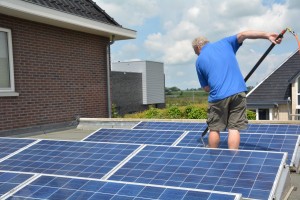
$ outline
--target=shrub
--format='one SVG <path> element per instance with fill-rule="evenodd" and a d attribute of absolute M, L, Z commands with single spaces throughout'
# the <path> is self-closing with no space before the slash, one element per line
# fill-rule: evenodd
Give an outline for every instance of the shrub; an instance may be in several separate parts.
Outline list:
<path fill-rule="evenodd" d="M 177 106 L 170 106 L 167 110 L 167 112 L 168 118 L 173 119 L 180 119 L 182 115 L 181 111 L 180 110 Z"/>
<path fill-rule="evenodd" d="M 247 111 L 247 116 L 248 120 L 256 120 L 256 113 L 252 111 L 248 110 Z"/>
<path fill-rule="evenodd" d="M 205 108 L 195 107 L 193 108 L 192 108 L 190 112 L 189 112 L 187 116 L 189 120 L 190 119 L 206 119 L 207 117 L 207 112 Z"/>
<path fill-rule="evenodd" d="M 145 118 L 161 118 L 162 116 L 162 115 L 160 111 L 160 109 L 156 108 L 155 108 L 152 106 L 151 105 L 149 109 L 145 111 Z"/>

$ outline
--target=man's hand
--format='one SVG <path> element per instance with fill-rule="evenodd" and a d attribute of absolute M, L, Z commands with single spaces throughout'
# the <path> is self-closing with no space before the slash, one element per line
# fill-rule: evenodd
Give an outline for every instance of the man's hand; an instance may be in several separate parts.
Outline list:
<path fill-rule="evenodd" d="M 268 39 L 274 44 L 280 44 L 282 40 L 282 38 L 278 38 L 276 41 L 276 39 L 278 36 L 278 34 L 274 33 L 269 33 L 268 36 L 269 34 Z"/>

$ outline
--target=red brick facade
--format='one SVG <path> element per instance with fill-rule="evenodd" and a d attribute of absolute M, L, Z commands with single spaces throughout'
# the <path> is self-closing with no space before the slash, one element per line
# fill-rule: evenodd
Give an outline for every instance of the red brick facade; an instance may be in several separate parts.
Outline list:
<path fill-rule="evenodd" d="M 10 29 L 12 34 L 15 86 L 15 90 L 20 95 L 16 97 L 0 97 L 0 131 L 5 130 L 72 121 L 75 115 L 80 115 L 80 117 L 108 117 L 107 104 L 107 45 L 109 42 L 109 38 L 93 35 L 33 22 L 3 15 L 0 14 L 0 27 Z"/>

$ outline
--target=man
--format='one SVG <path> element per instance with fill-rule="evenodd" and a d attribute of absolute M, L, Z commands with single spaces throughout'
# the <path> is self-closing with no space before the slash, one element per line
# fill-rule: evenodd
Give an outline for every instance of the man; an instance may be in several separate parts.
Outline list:
<path fill-rule="evenodd" d="M 192 45 L 195 52 L 198 56 L 196 63 L 196 69 L 201 87 L 207 92 L 209 92 L 208 103 L 208 115 L 207 122 L 209 130 L 210 130 L 208 146 L 211 148 L 216 148 L 219 146 L 220 138 L 220 132 L 228 128 L 228 145 L 229 149 L 238 149 L 240 144 L 240 133 L 239 131 L 246 128 L 248 123 L 246 112 L 246 93 L 247 89 L 236 58 L 236 52 L 242 44 L 245 39 L 267 39 L 276 44 L 280 43 L 281 39 L 276 40 L 278 34 L 258 31 L 250 31 L 239 32 L 237 35 L 229 36 L 211 44 L 205 37 L 199 37 L 193 40 Z"/>

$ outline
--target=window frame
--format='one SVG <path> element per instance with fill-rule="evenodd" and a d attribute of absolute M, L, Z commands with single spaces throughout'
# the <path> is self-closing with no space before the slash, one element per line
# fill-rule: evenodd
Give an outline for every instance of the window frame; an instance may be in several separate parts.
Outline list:
<path fill-rule="evenodd" d="M 14 71 L 13 54 L 12 37 L 11 30 L 9 29 L 0 27 L 0 31 L 3 32 L 5 32 L 7 35 L 7 39 L 8 53 L 9 69 L 10 87 L 8 88 L 1 88 L 0 86 L 0 97 L 3 96 L 18 96 L 19 94 L 15 92 L 15 88 Z"/>
<path fill-rule="evenodd" d="M 298 78 L 296 80 L 296 89 L 297 93 L 296 91 L 297 98 L 295 99 L 297 99 L 296 104 L 296 109 L 300 109 L 300 103 L 299 105 L 300 99 L 300 76 L 298 76 Z"/>

